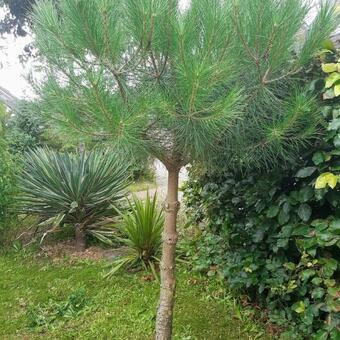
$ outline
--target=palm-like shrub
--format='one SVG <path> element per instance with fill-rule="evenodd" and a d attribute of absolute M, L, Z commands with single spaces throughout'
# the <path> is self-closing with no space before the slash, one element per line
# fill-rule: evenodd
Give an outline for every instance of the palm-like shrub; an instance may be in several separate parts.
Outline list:
<path fill-rule="evenodd" d="M 86 247 L 85 235 L 90 225 L 100 218 L 114 214 L 116 205 L 124 196 L 124 190 L 128 183 L 128 177 L 125 165 L 121 164 L 113 153 L 108 151 L 94 151 L 80 155 L 68 153 L 60 153 L 44 149 L 37 149 L 26 154 L 24 168 L 19 180 L 20 198 L 20 209 L 23 213 L 39 215 L 46 220 L 51 220 L 58 224 L 68 223 L 75 226 L 76 246 L 80 250 Z"/>
<path fill-rule="evenodd" d="M 156 255 L 160 252 L 161 239 L 161 235 L 164 222 L 164 218 L 162 210 L 157 207 L 157 196 L 156 194 L 151 198 L 148 192 L 145 200 L 138 199 L 134 194 L 132 197 L 132 201 L 129 201 L 130 211 L 122 214 L 122 224 L 121 231 L 123 236 L 118 238 L 127 248 L 128 251 L 114 261 L 114 266 L 107 275 L 112 275 L 123 266 L 132 267 L 141 265 L 145 268 L 150 268 L 155 276 L 154 262 L 158 260 Z"/>

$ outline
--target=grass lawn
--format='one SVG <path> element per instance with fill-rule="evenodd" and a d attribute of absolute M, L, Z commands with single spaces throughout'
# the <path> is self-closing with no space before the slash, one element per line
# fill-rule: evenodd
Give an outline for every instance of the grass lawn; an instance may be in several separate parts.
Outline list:
<path fill-rule="evenodd" d="M 32 255 L 9 255 L 0 255 L 0 339 L 152 339 L 159 287 L 157 282 L 148 280 L 144 273 L 133 274 L 123 273 L 105 280 L 102 275 L 105 270 L 106 261 L 70 260 L 66 258 L 56 262 L 45 258 L 37 258 Z M 237 339 L 241 340 L 252 339 L 269 339 L 258 325 L 248 317 L 248 313 L 237 306 L 216 281 L 211 281 L 179 269 L 177 296 L 174 325 L 174 339 Z M 85 296 L 84 306 L 75 313 L 71 306 L 65 315 L 60 316 L 58 306 L 65 306 L 72 293 L 82 291 Z M 30 310 L 34 311 L 33 316 L 43 323 L 53 315 L 55 320 L 44 326 L 35 326 L 31 324 Z"/>

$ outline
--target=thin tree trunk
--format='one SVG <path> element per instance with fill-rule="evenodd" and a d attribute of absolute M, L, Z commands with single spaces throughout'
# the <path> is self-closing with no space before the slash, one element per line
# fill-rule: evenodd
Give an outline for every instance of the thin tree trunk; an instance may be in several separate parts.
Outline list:
<path fill-rule="evenodd" d="M 159 305 L 157 314 L 156 325 L 156 340 L 167 340 L 171 339 L 172 329 L 173 311 L 175 296 L 175 288 L 176 284 L 175 275 L 175 254 L 177 239 L 176 225 L 178 209 L 179 209 L 178 194 L 178 188 L 179 168 L 168 168 L 168 190 L 165 210 L 166 212 L 163 236 L 162 257 L 160 266 L 161 278 L 161 284 Z"/>
<path fill-rule="evenodd" d="M 80 224 L 76 224 L 75 227 L 75 246 L 77 251 L 84 251 L 86 247 L 86 236 L 85 231 L 82 225 Z"/>

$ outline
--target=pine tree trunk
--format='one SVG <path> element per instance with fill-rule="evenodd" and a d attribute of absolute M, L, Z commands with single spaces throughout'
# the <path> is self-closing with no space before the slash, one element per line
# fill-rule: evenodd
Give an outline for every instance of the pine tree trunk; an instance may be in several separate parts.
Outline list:
<path fill-rule="evenodd" d="M 162 257 L 160 266 L 161 278 L 161 284 L 159 305 L 157 314 L 156 325 L 156 340 L 167 340 L 171 339 L 172 329 L 173 311 L 175 296 L 175 288 L 176 284 L 175 275 L 175 254 L 177 239 L 176 225 L 178 209 L 179 209 L 178 194 L 178 186 L 179 170 L 178 168 L 172 169 L 168 168 L 168 190 L 165 211 L 166 211 L 164 231 L 163 232 L 163 238 Z"/>
<path fill-rule="evenodd" d="M 75 246 L 77 251 L 84 251 L 86 247 L 86 236 L 85 231 L 82 225 L 80 224 L 76 224 L 75 227 Z"/>

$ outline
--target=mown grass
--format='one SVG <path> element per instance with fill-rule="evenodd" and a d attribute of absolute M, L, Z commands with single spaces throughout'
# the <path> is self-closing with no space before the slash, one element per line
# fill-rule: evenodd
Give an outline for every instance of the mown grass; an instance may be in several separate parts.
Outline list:
<path fill-rule="evenodd" d="M 130 274 L 125 272 L 109 279 L 103 279 L 106 262 L 70 261 L 66 259 L 56 262 L 46 259 L 37 259 L 31 255 L 2 254 L 0 258 L 0 339 L 152 339 L 159 287 L 157 282 L 144 280 L 145 273 Z M 178 272 L 178 283 L 174 325 L 174 339 L 188 340 L 195 339 L 268 339 L 261 327 L 251 320 L 246 313 L 237 306 L 216 281 L 210 281 L 181 269 Z M 29 321 L 28 310 L 45 305 L 52 301 L 56 303 L 66 301 L 71 293 L 82 287 L 86 293 L 86 306 L 79 315 L 63 318 L 43 327 L 31 327 Z"/>

